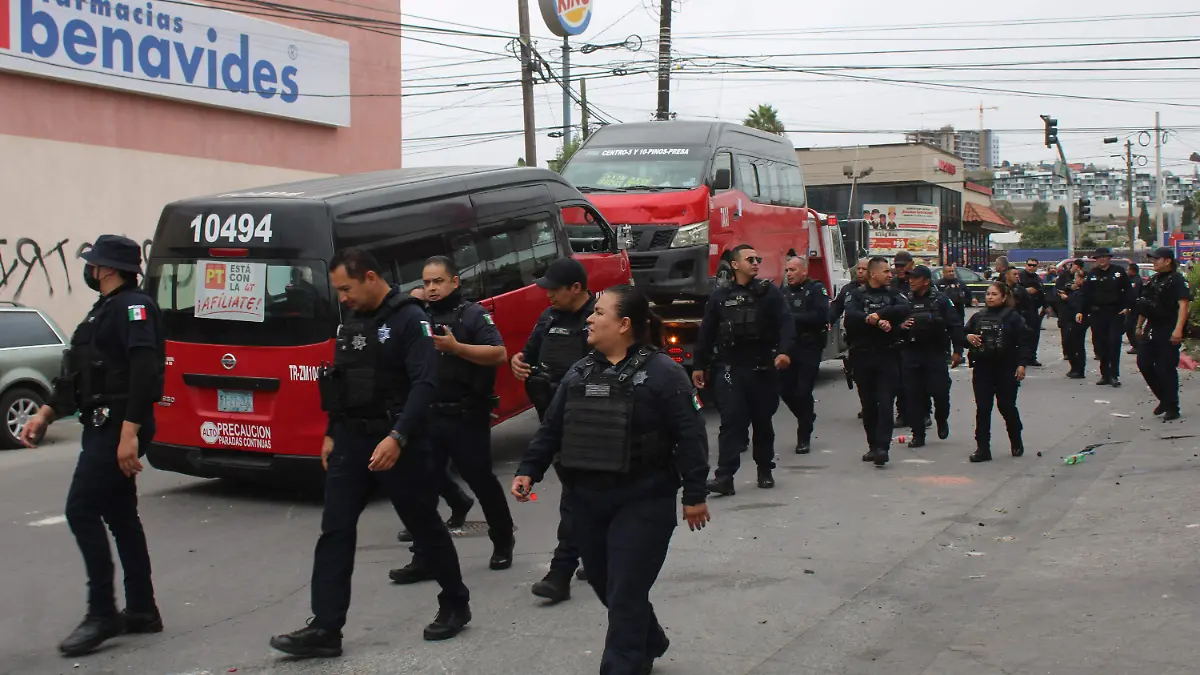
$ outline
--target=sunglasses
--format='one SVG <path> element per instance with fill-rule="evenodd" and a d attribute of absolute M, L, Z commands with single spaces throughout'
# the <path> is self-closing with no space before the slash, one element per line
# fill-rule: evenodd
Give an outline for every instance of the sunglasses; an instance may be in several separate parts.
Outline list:
<path fill-rule="evenodd" d="M 763 257 L 753 256 L 742 259 L 746 262 L 753 264 L 759 264 L 763 261 Z"/>

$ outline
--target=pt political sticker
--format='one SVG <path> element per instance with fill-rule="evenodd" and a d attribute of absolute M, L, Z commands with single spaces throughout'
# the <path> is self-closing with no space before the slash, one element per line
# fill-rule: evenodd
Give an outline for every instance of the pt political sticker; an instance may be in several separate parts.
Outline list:
<path fill-rule="evenodd" d="M 195 316 L 199 318 L 252 322 L 263 322 L 265 318 L 265 291 L 266 263 L 233 262 L 200 260 L 196 264 L 196 273 L 199 277 L 196 281 Z"/>

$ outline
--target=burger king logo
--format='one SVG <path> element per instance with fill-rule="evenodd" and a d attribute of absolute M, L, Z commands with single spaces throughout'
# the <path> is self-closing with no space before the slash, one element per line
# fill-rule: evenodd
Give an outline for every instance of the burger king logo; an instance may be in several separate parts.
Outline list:
<path fill-rule="evenodd" d="M 576 36 L 582 34 L 588 27 L 592 14 L 593 0 L 539 0 L 542 14 L 549 29 L 556 35 L 562 37 Z"/>

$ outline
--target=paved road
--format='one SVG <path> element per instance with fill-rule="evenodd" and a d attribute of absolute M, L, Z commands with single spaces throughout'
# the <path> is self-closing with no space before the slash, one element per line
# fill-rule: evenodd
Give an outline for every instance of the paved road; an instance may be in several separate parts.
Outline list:
<path fill-rule="evenodd" d="M 956 370 L 951 439 L 917 450 L 894 448 L 892 465 L 881 471 L 859 461 L 864 446 L 854 398 L 833 363 L 823 370 L 813 455 L 791 455 L 792 423 L 783 411 L 777 418 L 781 456 L 776 490 L 757 490 L 751 466 L 738 475 L 737 496 L 712 500 L 714 523 L 700 534 L 679 530 L 653 598 L 673 643 L 655 673 L 701 675 L 1100 673 L 1194 674 L 1200 648 L 1195 638 L 1200 497 L 1194 487 L 1200 460 L 1198 397 L 1187 391 L 1184 421 L 1165 425 L 1150 417 L 1145 389 L 1126 356 L 1124 388 L 1116 390 L 1064 379 L 1055 334 L 1046 330 L 1041 354 L 1048 367 L 1032 370 L 1019 396 L 1026 423 L 1027 457 L 1013 460 L 1000 431 L 994 463 L 971 466 L 973 409 L 967 369 Z M 539 501 L 514 508 L 519 529 L 516 565 L 504 573 L 487 571 L 487 537 L 462 536 L 459 549 L 473 598 L 474 622 L 456 641 L 424 643 L 419 631 L 436 613 L 435 586 L 397 587 L 387 583 L 386 570 L 407 561 L 407 552 L 394 538 L 398 520 L 384 502 L 373 504 L 362 520 L 346 657 L 330 663 L 282 659 L 266 646 L 269 635 L 301 627 L 308 616 L 308 584 L 320 504 L 295 497 L 147 470 L 140 488 L 166 633 L 117 639 L 96 655 L 66 661 L 54 647 L 82 616 L 84 596 L 82 563 L 61 514 L 79 434 L 68 426 L 51 431 L 52 446 L 0 456 L 0 673 L 324 673 L 485 675 L 595 673 L 606 619 L 591 591 L 578 583 L 569 603 L 545 607 L 528 589 L 544 572 L 553 541 L 558 487 L 552 482 L 538 487 Z M 495 432 L 505 476 L 535 422 L 527 416 Z M 1091 442 L 1129 441 L 1103 447 L 1083 464 L 1067 468 L 1059 458 Z M 715 449 L 716 417 L 708 425 Z"/>

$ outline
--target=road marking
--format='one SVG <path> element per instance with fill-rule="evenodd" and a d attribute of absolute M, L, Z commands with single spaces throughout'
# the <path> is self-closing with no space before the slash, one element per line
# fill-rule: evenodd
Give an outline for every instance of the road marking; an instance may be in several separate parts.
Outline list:
<path fill-rule="evenodd" d="M 902 477 L 902 480 L 909 480 L 936 485 L 965 485 L 973 483 L 975 480 L 962 476 L 948 476 L 945 475 L 941 476 Z"/>
<path fill-rule="evenodd" d="M 922 464 L 931 464 L 932 462 L 931 460 L 921 459 L 905 459 L 900 461 L 903 463 Z"/>
<path fill-rule="evenodd" d="M 28 526 L 37 527 L 60 524 L 61 523 L 65 523 L 67 519 L 64 514 L 59 516 L 54 516 L 34 521 L 27 523 Z"/>

